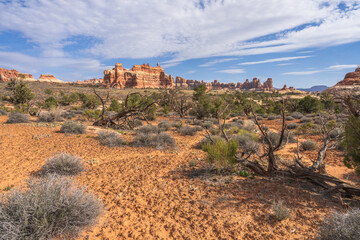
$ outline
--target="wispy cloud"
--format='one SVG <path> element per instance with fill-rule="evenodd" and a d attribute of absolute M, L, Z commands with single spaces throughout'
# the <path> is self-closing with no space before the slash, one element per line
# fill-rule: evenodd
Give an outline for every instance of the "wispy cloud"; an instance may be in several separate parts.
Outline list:
<path fill-rule="evenodd" d="M 335 65 L 327 67 L 321 70 L 305 71 L 289 72 L 281 74 L 283 75 L 310 75 L 322 72 L 335 71 L 347 69 L 354 69 L 359 65 L 351 64 L 349 65 Z M 311 69 L 313 69 L 312 67 Z"/>
<path fill-rule="evenodd" d="M 231 74 L 238 74 L 245 73 L 245 70 L 243 69 L 224 69 L 226 70 L 221 70 L 216 72 Z"/>
<path fill-rule="evenodd" d="M 312 71 L 307 71 L 291 72 L 283 73 L 283 75 L 310 75 L 315 74 L 321 72 L 323 72 L 323 70 L 316 70 Z"/>
<path fill-rule="evenodd" d="M 199 65 L 199 67 L 209 67 L 215 65 L 219 63 L 222 63 L 232 61 L 238 60 L 240 58 L 226 58 L 224 59 L 220 59 L 207 62 L 203 64 Z"/>
<path fill-rule="evenodd" d="M 293 65 L 295 63 L 280 63 L 282 64 L 277 64 L 277 66 L 282 66 Z"/>
<path fill-rule="evenodd" d="M 287 57 L 277 58 L 269 59 L 260 61 L 246 62 L 240 63 L 237 65 L 251 65 L 267 63 L 278 62 L 288 61 L 298 59 L 308 58 L 312 56 L 298 56 L 296 57 Z"/>
<path fill-rule="evenodd" d="M 353 64 L 351 65 L 334 65 L 326 68 L 329 70 L 339 70 L 350 69 L 354 69 L 358 67 L 358 65 Z"/>
<path fill-rule="evenodd" d="M 192 74 L 196 72 L 196 70 L 190 70 L 185 73 L 189 74 Z"/>

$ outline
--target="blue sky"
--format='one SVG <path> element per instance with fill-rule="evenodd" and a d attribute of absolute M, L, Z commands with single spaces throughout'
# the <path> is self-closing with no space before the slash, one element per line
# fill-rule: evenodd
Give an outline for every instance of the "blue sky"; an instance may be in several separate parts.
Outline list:
<path fill-rule="evenodd" d="M 130 68 L 135 64 L 149 63 L 155 67 L 157 62 L 164 68 L 166 73 L 190 79 L 210 81 L 216 79 L 221 82 L 240 82 L 257 77 L 264 81 L 269 77 L 273 78 L 275 87 L 281 87 L 285 84 L 296 87 L 309 87 L 315 85 L 333 85 L 344 77 L 345 73 L 353 71 L 360 62 L 360 0 L 341 1 L 337 0 L 251 0 L 171 0 L 57 0 L 0 0 L 0 67 L 16 69 L 24 73 L 32 73 L 36 79 L 41 74 L 53 74 L 61 80 L 72 81 L 88 79 L 103 76 L 103 70 L 113 67 L 116 62 L 122 62 L 125 68 Z"/>

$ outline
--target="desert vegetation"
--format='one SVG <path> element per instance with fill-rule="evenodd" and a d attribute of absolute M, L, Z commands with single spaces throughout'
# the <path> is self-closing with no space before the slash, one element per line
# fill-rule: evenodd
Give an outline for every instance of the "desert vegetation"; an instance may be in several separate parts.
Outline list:
<path fill-rule="evenodd" d="M 25 84 L 18 79 L 1 85 L 2 92 L 0 116 L 0 138 L 5 139 L 4 158 L 19 163 L 14 173 L 0 172 L 6 178 L 1 184 L 0 233 L 4 239 L 36 239 L 89 237 L 146 238 L 222 238 L 230 239 L 283 238 L 358 239 L 359 182 L 359 98 L 355 95 L 341 96 L 321 94 L 305 94 L 301 97 L 276 92 L 224 91 L 208 91 L 203 84 L 192 90 L 168 89 L 150 90 L 106 89 L 95 86 L 57 85 Z M 93 231 L 88 229 L 95 224 L 102 211 L 102 201 L 107 205 L 102 221 Z M 204 214 L 208 216 L 209 226 L 200 225 Z M 171 227 L 161 236 L 162 221 Z M 23 184 L 23 180 L 34 173 L 36 177 Z M 49 217 L 52 209 L 59 209 L 55 217 Z M 192 225 L 196 230 L 194 236 L 187 232 Z M 233 222 L 242 216 L 246 223 Z M 246 230 L 256 225 L 260 231 Z M 14 146 L 25 151 L 17 154 Z M 81 184 L 87 184 L 90 191 L 84 189 Z M 244 219 L 243 212 L 250 212 Z M 155 208 L 149 210 L 147 204 Z"/>

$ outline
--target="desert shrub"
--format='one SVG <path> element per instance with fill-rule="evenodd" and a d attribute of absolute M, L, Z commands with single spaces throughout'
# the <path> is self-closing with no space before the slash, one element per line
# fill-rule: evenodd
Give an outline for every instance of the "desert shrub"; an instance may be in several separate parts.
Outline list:
<path fill-rule="evenodd" d="M 284 118 L 288 121 L 290 121 L 294 120 L 294 117 L 290 116 L 286 116 L 286 118 Z"/>
<path fill-rule="evenodd" d="M 23 81 L 21 80 L 23 79 L 13 79 L 7 84 L 6 88 L 12 92 L 11 96 L 10 97 L 10 101 L 14 103 L 15 104 L 24 104 L 28 102 L 34 98 L 35 96 L 32 92 L 30 88 L 28 88 L 27 83 Z"/>
<path fill-rule="evenodd" d="M 277 118 L 275 116 L 271 115 L 269 116 L 268 116 L 267 120 L 275 120 Z"/>
<path fill-rule="evenodd" d="M 214 124 L 210 121 L 205 121 L 201 123 L 201 126 L 205 129 L 210 129 L 213 125 Z"/>
<path fill-rule="evenodd" d="M 290 116 L 296 119 L 301 119 L 303 116 L 303 114 L 299 112 L 293 112 L 293 114 L 292 112 Z"/>
<path fill-rule="evenodd" d="M 102 212 L 102 204 L 93 194 L 87 193 L 85 189 L 76 185 L 71 179 L 54 175 L 51 175 L 45 178 L 41 178 L 36 180 L 32 179 L 28 181 L 25 190 L 18 189 L 16 190 L 11 190 L 10 194 L 4 194 L 0 196 L 0 239 L 27 239 L 31 240 L 44 239 L 73 239 L 79 237 L 83 230 L 90 227 L 96 223 L 99 216 Z"/>
<path fill-rule="evenodd" d="M 177 129 L 181 128 L 184 124 L 184 122 L 183 121 L 179 121 L 174 123 L 173 122 L 172 127 L 175 127 Z"/>
<path fill-rule="evenodd" d="M 308 123 L 312 121 L 312 119 L 311 118 L 303 117 L 300 119 L 300 123 Z"/>
<path fill-rule="evenodd" d="M 315 113 L 319 111 L 323 108 L 323 105 L 319 99 L 307 95 L 302 99 L 299 102 L 298 108 L 301 112 L 306 113 Z"/>
<path fill-rule="evenodd" d="M 100 115 L 101 115 L 101 111 L 99 110 L 92 110 L 88 109 L 84 111 L 83 114 L 85 116 L 87 120 L 95 120 L 99 119 Z"/>
<path fill-rule="evenodd" d="M 298 128 L 298 124 L 294 123 L 291 123 L 287 125 L 287 129 L 294 129 Z"/>
<path fill-rule="evenodd" d="M 253 121 L 250 121 L 246 120 L 248 121 L 243 121 L 243 124 L 240 126 L 239 127 L 246 130 L 250 132 L 255 132 L 257 130 L 257 126 L 256 125 Z"/>
<path fill-rule="evenodd" d="M 339 128 L 336 128 L 332 130 L 329 132 L 329 136 L 332 140 L 333 139 L 340 137 L 343 133 L 343 130 Z"/>
<path fill-rule="evenodd" d="M 188 126 L 184 126 L 182 127 L 178 130 L 181 135 L 186 136 L 194 136 L 198 130 L 195 128 Z"/>
<path fill-rule="evenodd" d="M 86 133 L 86 126 L 83 125 L 79 123 L 71 121 L 66 121 L 61 127 L 60 132 L 65 133 L 77 134 L 81 134 Z"/>
<path fill-rule="evenodd" d="M 134 146 L 141 147 L 150 147 L 158 149 L 161 149 L 174 148 L 176 145 L 175 141 L 169 134 L 161 132 L 152 133 L 152 132 L 147 133 L 141 132 L 137 132 L 137 133 L 134 139 Z"/>
<path fill-rule="evenodd" d="M 133 126 L 136 127 L 138 127 L 143 126 L 143 122 L 139 119 L 135 119 L 133 122 Z"/>
<path fill-rule="evenodd" d="M 193 122 L 194 125 L 197 125 L 202 126 L 200 125 L 204 122 L 203 121 L 196 119 L 194 119 Z"/>
<path fill-rule="evenodd" d="M 28 115 L 22 113 L 16 112 L 11 112 L 8 119 L 6 123 L 27 123 L 29 122 L 29 118 Z"/>
<path fill-rule="evenodd" d="M 84 171 L 85 169 L 81 158 L 72 155 L 64 152 L 62 152 L 48 159 L 47 160 L 45 164 L 40 171 L 40 175 L 54 174 L 61 175 L 69 176 L 72 175 L 76 175 Z"/>
<path fill-rule="evenodd" d="M 270 140 L 273 145 L 277 145 L 279 143 L 280 139 L 280 134 L 278 134 L 274 132 L 268 132 L 268 135 Z M 265 141 L 266 143 L 266 140 Z"/>
<path fill-rule="evenodd" d="M 295 143 L 298 141 L 293 137 L 295 136 L 293 132 L 288 130 L 285 130 L 284 133 L 284 139 L 285 143 L 286 141 L 290 143 Z"/>
<path fill-rule="evenodd" d="M 342 147 L 344 148 L 345 152 L 344 162 L 347 167 L 355 169 L 355 170 L 359 176 L 360 174 L 360 118 L 356 118 L 352 116 L 349 119 L 345 124 L 344 139 L 342 142 Z"/>
<path fill-rule="evenodd" d="M 80 99 L 82 102 L 82 106 L 83 108 L 94 109 L 100 105 L 101 103 L 98 97 L 94 95 L 91 95 L 79 94 Z"/>
<path fill-rule="evenodd" d="M 244 131 L 239 134 L 233 137 L 232 139 L 236 140 L 238 144 L 239 148 L 242 152 L 246 154 L 250 153 L 254 153 L 258 150 L 260 145 L 256 142 L 256 135 L 247 131 Z"/>
<path fill-rule="evenodd" d="M 60 94 L 60 101 L 59 99 L 58 103 L 64 106 L 67 106 L 72 104 L 78 101 L 79 97 L 79 94 L 75 93 L 71 93 L 70 95 L 66 95 L 65 93 L 61 91 Z"/>
<path fill-rule="evenodd" d="M 281 221 L 288 218 L 290 216 L 290 212 L 289 210 L 283 202 L 284 201 L 278 201 L 272 205 L 272 209 L 275 217 L 276 217 L 277 220 Z"/>
<path fill-rule="evenodd" d="M 48 95 L 52 95 L 53 94 L 53 90 L 51 89 L 45 89 L 44 93 Z"/>
<path fill-rule="evenodd" d="M 161 121 L 160 123 L 159 121 L 158 128 L 162 131 L 167 131 L 171 129 L 172 125 L 169 121 Z"/>
<path fill-rule="evenodd" d="M 305 141 L 301 143 L 301 147 L 304 151 L 308 151 L 315 150 L 316 146 L 316 142 L 315 142 L 311 140 L 305 140 Z"/>
<path fill-rule="evenodd" d="M 38 121 L 41 122 L 49 122 L 62 121 L 62 119 L 61 115 L 62 115 L 61 111 L 57 110 L 54 110 L 50 111 L 43 111 L 38 114 Z"/>
<path fill-rule="evenodd" d="M 355 240 L 360 239 L 360 209 L 353 209 L 346 213 L 339 212 L 335 212 L 325 219 L 320 229 L 319 234 L 319 240 Z"/>
<path fill-rule="evenodd" d="M 104 130 L 98 132 L 98 136 L 99 142 L 103 145 L 110 147 L 114 147 L 123 146 L 124 144 L 124 142 L 119 133 L 112 131 L 108 131 Z"/>
<path fill-rule="evenodd" d="M 62 112 L 61 113 L 61 117 L 67 119 L 71 119 L 75 117 L 76 117 L 76 113 L 72 111 L 64 111 Z"/>
<path fill-rule="evenodd" d="M 111 103 L 108 109 L 106 110 L 110 111 L 119 112 L 121 109 L 121 104 L 115 99 L 114 98 L 111 102 Z"/>
<path fill-rule="evenodd" d="M 6 110 L 5 112 L 5 110 L 0 108 L 0 116 L 4 116 L 8 114 Z"/>
<path fill-rule="evenodd" d="M 235 157 L 237 152 L 238 146 L 238 142 L 234 139 L 232 139 L 228 142 L 223 139 L 219 138 L 216 138 L 214 142 L 208 142 L 202 145 L 202 150 L 208 153 L 208 161 L 216 165 L 218 169 L 221 169 L 230 167 L 234 165 L 236 161 Z"/>
<path fill-rule="evenodd" d="M 263 120 L 263 117 L 261 116 L 257 116 L 258 121 L 259 120 Z"/>
<path fill-rule="evenodd" d="M 151 125 L 147 125 L 140 127 L 137 131 L 137 133 L 149 134 L 152 133 L 159 133 L 161 131 L 157 126 Z"/>
<path fill-rule="evenodd" d="M 44 107 L 48 109 L 54 108 L 57 107 L 58 103 L 58 101 L 52 96 L 51 96 L 47 98 L 44 103 Z"/>

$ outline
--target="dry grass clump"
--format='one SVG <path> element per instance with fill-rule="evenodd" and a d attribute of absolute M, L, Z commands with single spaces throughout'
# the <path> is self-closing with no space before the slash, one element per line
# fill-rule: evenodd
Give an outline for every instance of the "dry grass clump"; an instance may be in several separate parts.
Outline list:
<path fill-rule="evenodd" d="M 198 130 L 199 132 L 199 128 L 187 126 L 184 126 L 182 127 L 178 130 L 181 135 L 186 136 L 194 136 L 197 132 Z"/>
<path fill-rule="evenodd" d="M 86 133 L 86 126 L 83 125 L 79 123 L 71 121 L 66 121 L 61 127 L 60 132 L 65 133 L 77 134 L 81 134 Z"/>
<path fill-rule="evenodd" d="M 70 154 L 64 152 L 56 155 L 51 158 L 48 159 L 45 164 L 40 171 L 40 175 L 56 174 L 61 175 L 67 176 L 76 175 L 84 171 L 85 169 L 81 158 L 77 156 L 74 156 Z"/>
<path fill-rule="evenodd" d="M 293 114 L 292 112 L 290 116 L 296 119 L 301 119 L 303 116 L 303 114 L 299 112 L 293 112 Z"/>
<path fill-rule="evenodd" d="M 50 111 L 43 111 L 38 114 L 38 121 L 41 122 L 50 122 L 61 121 L 63 120 L 61 116 L 62 116 L 62 112 L 58 110 L 54 110 Z"/>
<path fill-rule="evenodd" d="M 176 145 L 175 141 L 169 134 L 162 132 L 157 128 L 159 127 L 148 125 L 150 126 L 144 126 L 137 130 L 136 135 L 133 142 L 134 146 L 141 147 L 150 147 L 158 149 L 163 149 L 174 148 Z"/>
<path fill-rule="evenodd" d="M 281 221 L 286 219 L 289 218 L 290 214 L 290 211 L 283 202 L 284 201 L 278 201 L 272 205 L 272 209 L 275 217 L 276 217 L 277 220 Z"/>
<path fill-rule="evenodd" d="M 105 130 L 98 132 L 98 138 L 101 144 L 110 147 L 115 147 L 124 146 L 125 142 L 124 141 L 121 137 L 121 134 L 118 133 L 113 131 L 108 131 Z"/>
<path fill-rule="evenodd" d="M 311 118 L 303 117 L 300 119 L 300 123 L 308 123 L 312 121 L 312 119 Z"/>
<path fill-rule="evenodd" d="M 331 215 L 325 220 L 320 229 L 319 240 L 356 240 L 360 239 L 360 209 L 353 209 L 346 213 L 336 212 Z"/>
<path fill-rule="evenodd" d="M 256 135 L 249 132 L 246 132 L 244 131 L 239 134 L 233 137 L 232 139 L 236 140 L 238 143 L 238 145 L 242 152 L 246 154 L 251 153 L 256 153 L 258 150 L 260 146 L 259 143 L 256 142 Z"/>
<path fill-rule="evenodd" d="M 8 112 L 3 109 L 0 108 L 0 116 L 4 116 L 8 114 Z"/>
<path fill-rule="evenodd" d="M 169 121 L 161 121 L 160 123 L 159 121 L 158 128 L 162 131 L 169 131 L 171 129 L 172 125 Z"/>
<path fill-rule="evenodd" d="M 287 129 L 294 130 L 292 129 L 297 129 L 299 125 L 295 123 L 290 123 L 287 125 Z"/>
<path fill-rule="evenodd" d="M 294 120 L 294 117 L 290 116 L 286 116 L 286 118 L 284 118 L 288 121 L 290 121 Z"/>
<path fill-rule="evenodd" d="M 310 151 L 315 150 L 317 145 L 315 144 L 317 143 L 311 140 L 305 140 L 305 141 L 301 143 L 301 148 L 305 151 Z"/>
<path fill-rule="evenodd" d="M 11 112 L 8 119 L 6 123 L 27 123 L 29 122 L 29 118 L 28 115 L 22 113 L 16 112 Z"/>
<path fill-rule="evenodd" d="M 275 120 L 276 118 L 276 116 L 271 115 L 267 117 L 267 120 Z"/>
<path fill-rule="evenodd" d="M 102 212 L 102 204 L 94 195 L 86 192 L 84 188 L 76 185 L 71 179 L 54 175 L 36 180 L 32 179 L 28 181 L 25 190 L 18 189 L 16 190 L 11 190 L 10 194 L 4 194 L 0 196 L 0 239 L 27 239 L 31 240 L 44 239 L 73 239 L 79 237 L 83 230 L 95 224 L 99 216 Z"/>

